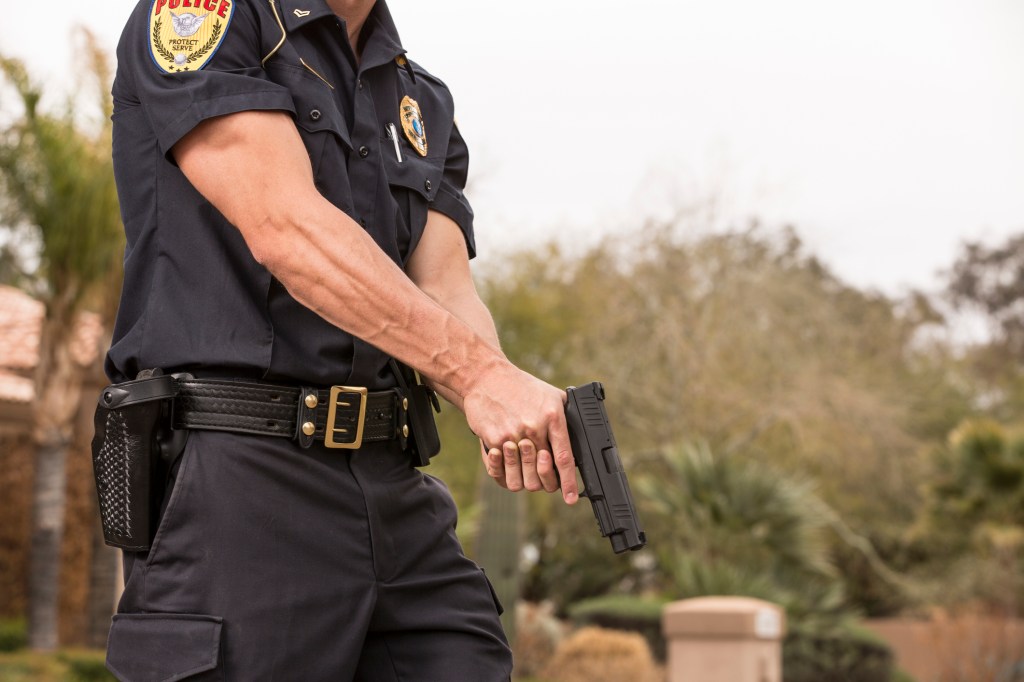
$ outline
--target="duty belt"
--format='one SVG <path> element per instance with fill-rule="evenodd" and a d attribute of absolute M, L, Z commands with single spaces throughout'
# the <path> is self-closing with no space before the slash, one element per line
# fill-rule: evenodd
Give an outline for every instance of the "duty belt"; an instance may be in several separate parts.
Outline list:
<path fill-rule="evenodd" d="M 215 430 L 294 438 L 304 447 L 309 447 L 315 441 L 323 441 L 327 448 L 357 449 L 366 442 L 384 441 L 399 438 L 404 446 L 409 436 L 409 400 L 397 389 L 369 393 L 366 387 L 333 386 L 328 389 L 283 386 L 222 380 L 178 378 L 176 395 L 173 401 L 172 426 L 176 429 Z"/>

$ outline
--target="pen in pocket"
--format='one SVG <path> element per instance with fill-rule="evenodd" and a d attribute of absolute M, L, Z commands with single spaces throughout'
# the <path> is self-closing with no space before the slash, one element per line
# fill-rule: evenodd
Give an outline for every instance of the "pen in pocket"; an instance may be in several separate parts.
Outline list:
<path fill-rule="evenodd" d="M 393 141 L 396 156 L 399 163 L 403 161 L 396 129 L 396 127 L 393 123 L 389 123 L 386 127 L 387 137 Z"/>

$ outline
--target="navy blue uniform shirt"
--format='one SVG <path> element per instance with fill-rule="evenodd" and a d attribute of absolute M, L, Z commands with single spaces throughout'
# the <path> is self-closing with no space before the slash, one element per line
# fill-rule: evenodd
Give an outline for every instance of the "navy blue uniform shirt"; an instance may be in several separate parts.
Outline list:
<path fill-rule="evenodd" d="M 365 229 L 393 261 L 403 267 L 423 233 L 428 208 L 447 214 L 462 228 L 470 257 L 474 254 L 472 212 L 463 194 L 468 164 L 468 150 L 454 123 L 453 101 L 446 86 L 406 58 L 387 6 L 379 0 L 362 29 L 361 61 L 357 64 L 343 22 L 320 0 L 141 0 L 127 24 L 118 47 L 118 68 L 114 84 L 113 147 L 115 173 L 127 239 L 124 286 L 106 371 L 115 382 L 134 377 L 141 369 L 189 370 L 199 374 L 318 385 L 341 384 L 381 387 L 391 385 L 386 354 L 328 323 L 293 299 L 281 284 L 254 259 L 237 229 L 197 192 L 174 163 L 171 147 L 207 118 L 248 110 L 282 110 L 291 114 L 309 154 L 318 191 Z M 401 108 L 408 98 L 418 103 L 427 155 L 417 152 L 415 133 L 404 133 Z M 181 45 L 193 52 L 176 53 Z"/>

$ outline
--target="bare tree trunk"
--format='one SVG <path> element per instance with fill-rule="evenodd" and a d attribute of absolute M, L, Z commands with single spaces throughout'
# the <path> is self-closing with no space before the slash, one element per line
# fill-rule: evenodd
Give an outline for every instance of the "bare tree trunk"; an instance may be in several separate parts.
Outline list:
<path fill-rule="evenodd" d="M 61 541 L 63 536 L 63 522 L 65 502 L 65 464 L 68 442 L 52 442 L 40 446 L 37 452 L 33 492 L 33 524 L 30 565 L 29 604 L 29 646 L 37 650 L 54 650 L 58 644 L 58 603 Z"/>
<path fill-rule="evenodd" d="M 57 316 L 44 320 L 42 333 L 35 404 L 34 437 L 38 447 L 33 488 L 33 517 L 30 568 L 28 634 L 30 648 L 38 650 L 53 650 L 59 645 L 58 622 L 60 562 L 66 500 L 66 462 L 74 431 L 75 418 L 82 390 L 83 368 L 75 362 L 70 346 L 73 336 L 73 324 L 60 322 L 70 316 Z"/>

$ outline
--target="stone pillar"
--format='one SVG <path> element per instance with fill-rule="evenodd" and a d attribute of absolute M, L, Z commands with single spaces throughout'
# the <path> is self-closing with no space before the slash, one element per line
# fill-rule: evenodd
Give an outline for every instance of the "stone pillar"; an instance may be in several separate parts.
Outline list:
<path fill-rule="evenodd" d="M 782 661 L 781 646 L 785 631 L 785 614 L 780 607 L 765 601 L 743 597 L 703 597 L 669 603 L 663 610 L 662 625 L 668 648 L 668 682 L 782 682 Z"/>

